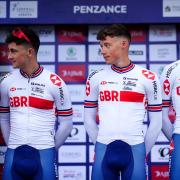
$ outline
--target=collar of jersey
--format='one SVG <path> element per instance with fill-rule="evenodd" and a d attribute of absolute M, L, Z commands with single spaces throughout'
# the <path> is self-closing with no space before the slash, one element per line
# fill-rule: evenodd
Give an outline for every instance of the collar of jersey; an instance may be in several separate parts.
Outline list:
<path fill-rule="evenodd" d="M 118 73 L 125 73 L 132 70 L 135 66 L 133 63 L 131 63 L 127 66 L 123 67 L 118 67 L 114 65 L 111 66 L 112 70 Z"/>
<path fill-rule="evenodd" d="M 40 67 L 30 76 L 28 76 L 28 74 L 21 70 L 20 71 L 21 75 L 25 77 L 26 78 L 34 78 L 40 75 L 43 70 L 43 67 L 42 66 L 38 66 Z"/>

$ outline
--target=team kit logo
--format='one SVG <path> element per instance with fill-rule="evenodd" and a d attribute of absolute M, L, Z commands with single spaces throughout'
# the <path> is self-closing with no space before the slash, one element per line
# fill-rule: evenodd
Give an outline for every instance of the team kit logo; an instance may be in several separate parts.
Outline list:
<path fill-rule="evenodd" d="M 155 78 L 155 74 L 147 70 L 142 70 L 142 74 L 148 79 L 154 80 Z"/>
<path fill-rule="evenodd" d="M 90 82 L 88 80 L 86 83 L 86 95 L 89 96 L 90 94 Z"/>
<path fill-rule="evenodd" d="M 58 75 L 52 74 L 50 75 L 50 79 L 54 85 L 58 85 L 56 86 L 60 87 L 62 83 L 60 77 L 56 76 Z"/>
<path fill-rule="evenodd" d="M 170 81 L 169 83 L 168 79 L 166 79 L 163 84 L 164 93 L 167 95 L 170 93 Z"/>

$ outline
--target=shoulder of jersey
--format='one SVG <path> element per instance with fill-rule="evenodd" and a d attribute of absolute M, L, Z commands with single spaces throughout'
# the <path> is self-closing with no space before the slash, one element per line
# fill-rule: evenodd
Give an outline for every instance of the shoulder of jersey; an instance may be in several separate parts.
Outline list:
<path fill-rule="evenodd" d="M 14 72 L 10 72 L 8 73 L 7 73 L 0 78 L 0 83 L 7 81 L 11 79 L 14 79 L 14 76 L 12 76 L 16 73 Z"/>
<path fill-rule="evenodd" d="M 60 77 L 60 76 L 57 75 L 57 74 L 46 69 L 43 70 L 46 75 L 46 76 L 52 85 L 54 85 L 60 87 L 61 86 L 63 81 Z"/>
<path fill-rule="evenodd" d="M 142 75 L 143 78 L 149 80 L 155 80 L 155 79 L 157 75 L 156 73 L 149 70 L 143 67 L 139 66 L 136 65 L 136 66 L 139 70 L 141 76 Z"/>
<path fill-rule="evenodd" d="M 88 77 L 88 80 L 90 80 L 90 79 L 100 75 L 104 72 L 104 69 L 99 69 L 101 70 L 96 70 L 90 73 Z"/>
<path fill-rule="evenodd" d="M 167 75 L 169 76 L 175 72 L 178 71 L 179 73 L 180 67 L 180 60 L 179 60 L 177 61 L 176 61 L 172 63 L 165 66 L 163 71 L 166 72 Z"/>

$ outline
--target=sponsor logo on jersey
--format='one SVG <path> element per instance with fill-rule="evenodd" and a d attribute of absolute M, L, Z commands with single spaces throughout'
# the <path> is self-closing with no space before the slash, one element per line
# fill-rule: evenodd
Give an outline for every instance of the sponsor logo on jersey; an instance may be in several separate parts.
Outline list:
<path fill-rule="evenodd" d="M 89 76 L 88 79 L 89 81 L 97 72 L 98 74 L 98 70 L 93 71 Z"/>
<path fill-rule="evenodd" d="M 142 70 L 142 74 L 148 79 L 154 80 L 155 78 L 155 74 L 147 70 Z"/>
<path fill-rule="evenodd" d="M 154 98 L 156 101 L 157 97 L 157 81 L 154 81 L 152 82 L 153 86 Z"/>
<path fill-rule="evenodd" d="M 123 87 L 124 85 L 123 90 L 130 90 L 131 91 L 134 86 L 135 88 L 137 84 L 135 83 L 137 82 L 133 82 L 139 80 L 135 78 L 123 77 Z"/>
<path fill-rule="evenodd" d="M 166 78 L 169 78 L 172 72 L 178 65 L 178 63 L 173 64 L 167 71 L 166 74 Z"/>
<path fill-rule="evenodd" d="M 101 81 L 101 85 L 104 85 L 108 83 L 105 81 Z"/>
<path fill-rule="evenodd" d="M 0 83 L 6 78 L 10 75 L 11 75 L 11 73 L 7 73 L 2 77 L 0 77 Z"/>
<path fill-rule="evenodd" d="M 44 89 L 39 87 L 31 87 L 31 91 L 37 93 L 44 94 Z"/>
<path fill-rule="evenodd" d="M 60 100 L 62 106 L 64 103 L 64 92 L 62 87 L 60 87 L 59 90 L 60 96 Z"/>
<path fill-rule="evenodd" d="M 31 85 L 40 86 L 45 87 L 45 84 L 35 83 L 36 82 L 31 82 Z"/>
<path fill-rule="evenodd" d="M 16 87 L 12 87 L 11 86 L 10 91 L 16 91 Z"/>
<path fill-rule="evenodd" d="M 56 76 L 58 75 L 52 74 L 50 75 L 50 79 L 54 85 L 56 85 L 60 87 L 62 82 L 61 81 L 60 77 Z"/>
<path fill-rule="evenodd" d="M 168 79 L 166 79 L 163 84 L 164 93 L 167 95 L 170 93 L 170 83 Z"/>
<path fill-rule="evenodd" d="M 89 79 L 86 83 L 86 95 L 89 96 L 90 94 L 90 84 Z"/>

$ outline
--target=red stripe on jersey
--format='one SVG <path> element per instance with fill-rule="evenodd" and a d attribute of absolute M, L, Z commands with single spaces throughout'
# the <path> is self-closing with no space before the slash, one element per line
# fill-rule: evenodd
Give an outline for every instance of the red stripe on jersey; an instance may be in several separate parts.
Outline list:
<path fill-rule="evenodd" d="M 89 108 L 97 107 L 98 106 L 98 102 L 96 101 L 85 101 L 84 103 L 84 107 Z"/>
<path fill-rule="evenodd" d="M 0 113 L 9 113 L 10 111 L 9 107 L 0 107 Z"/>
<path fill-rule="evenodd" d="M 143 102 L 144 100 L 144 94 L 136 92 L 126 91 L 120 91 L 120 101 L 131 102 Z"/>
<path fill-rule="evenodd" d="M 162 106 L 165 107 L 169 107 L 171 105 L 171 101 L 169 100 L 163 100 Z"/>
<path fill-rule="evenodd" d="M 161 111 L 162 109 L 162 105 L 149 105 L 148 107 L 148 111 Z"/>
<path fill-rule="evenodd" d="M 63 110 L 57 110 L 56 113 L 57 116 L 69 116 L 73 114 L 73 112 L 72 107 L 71 109 Z"/>
<path fill-rule="evenodd" d="M 54 101 L 47 100 L 34 97 L 30 96 L 29 99 L 29 106 L 34 108 L 41 109 L 50 110 L 48 109 L 53 109 L 53 107 Z"/>

